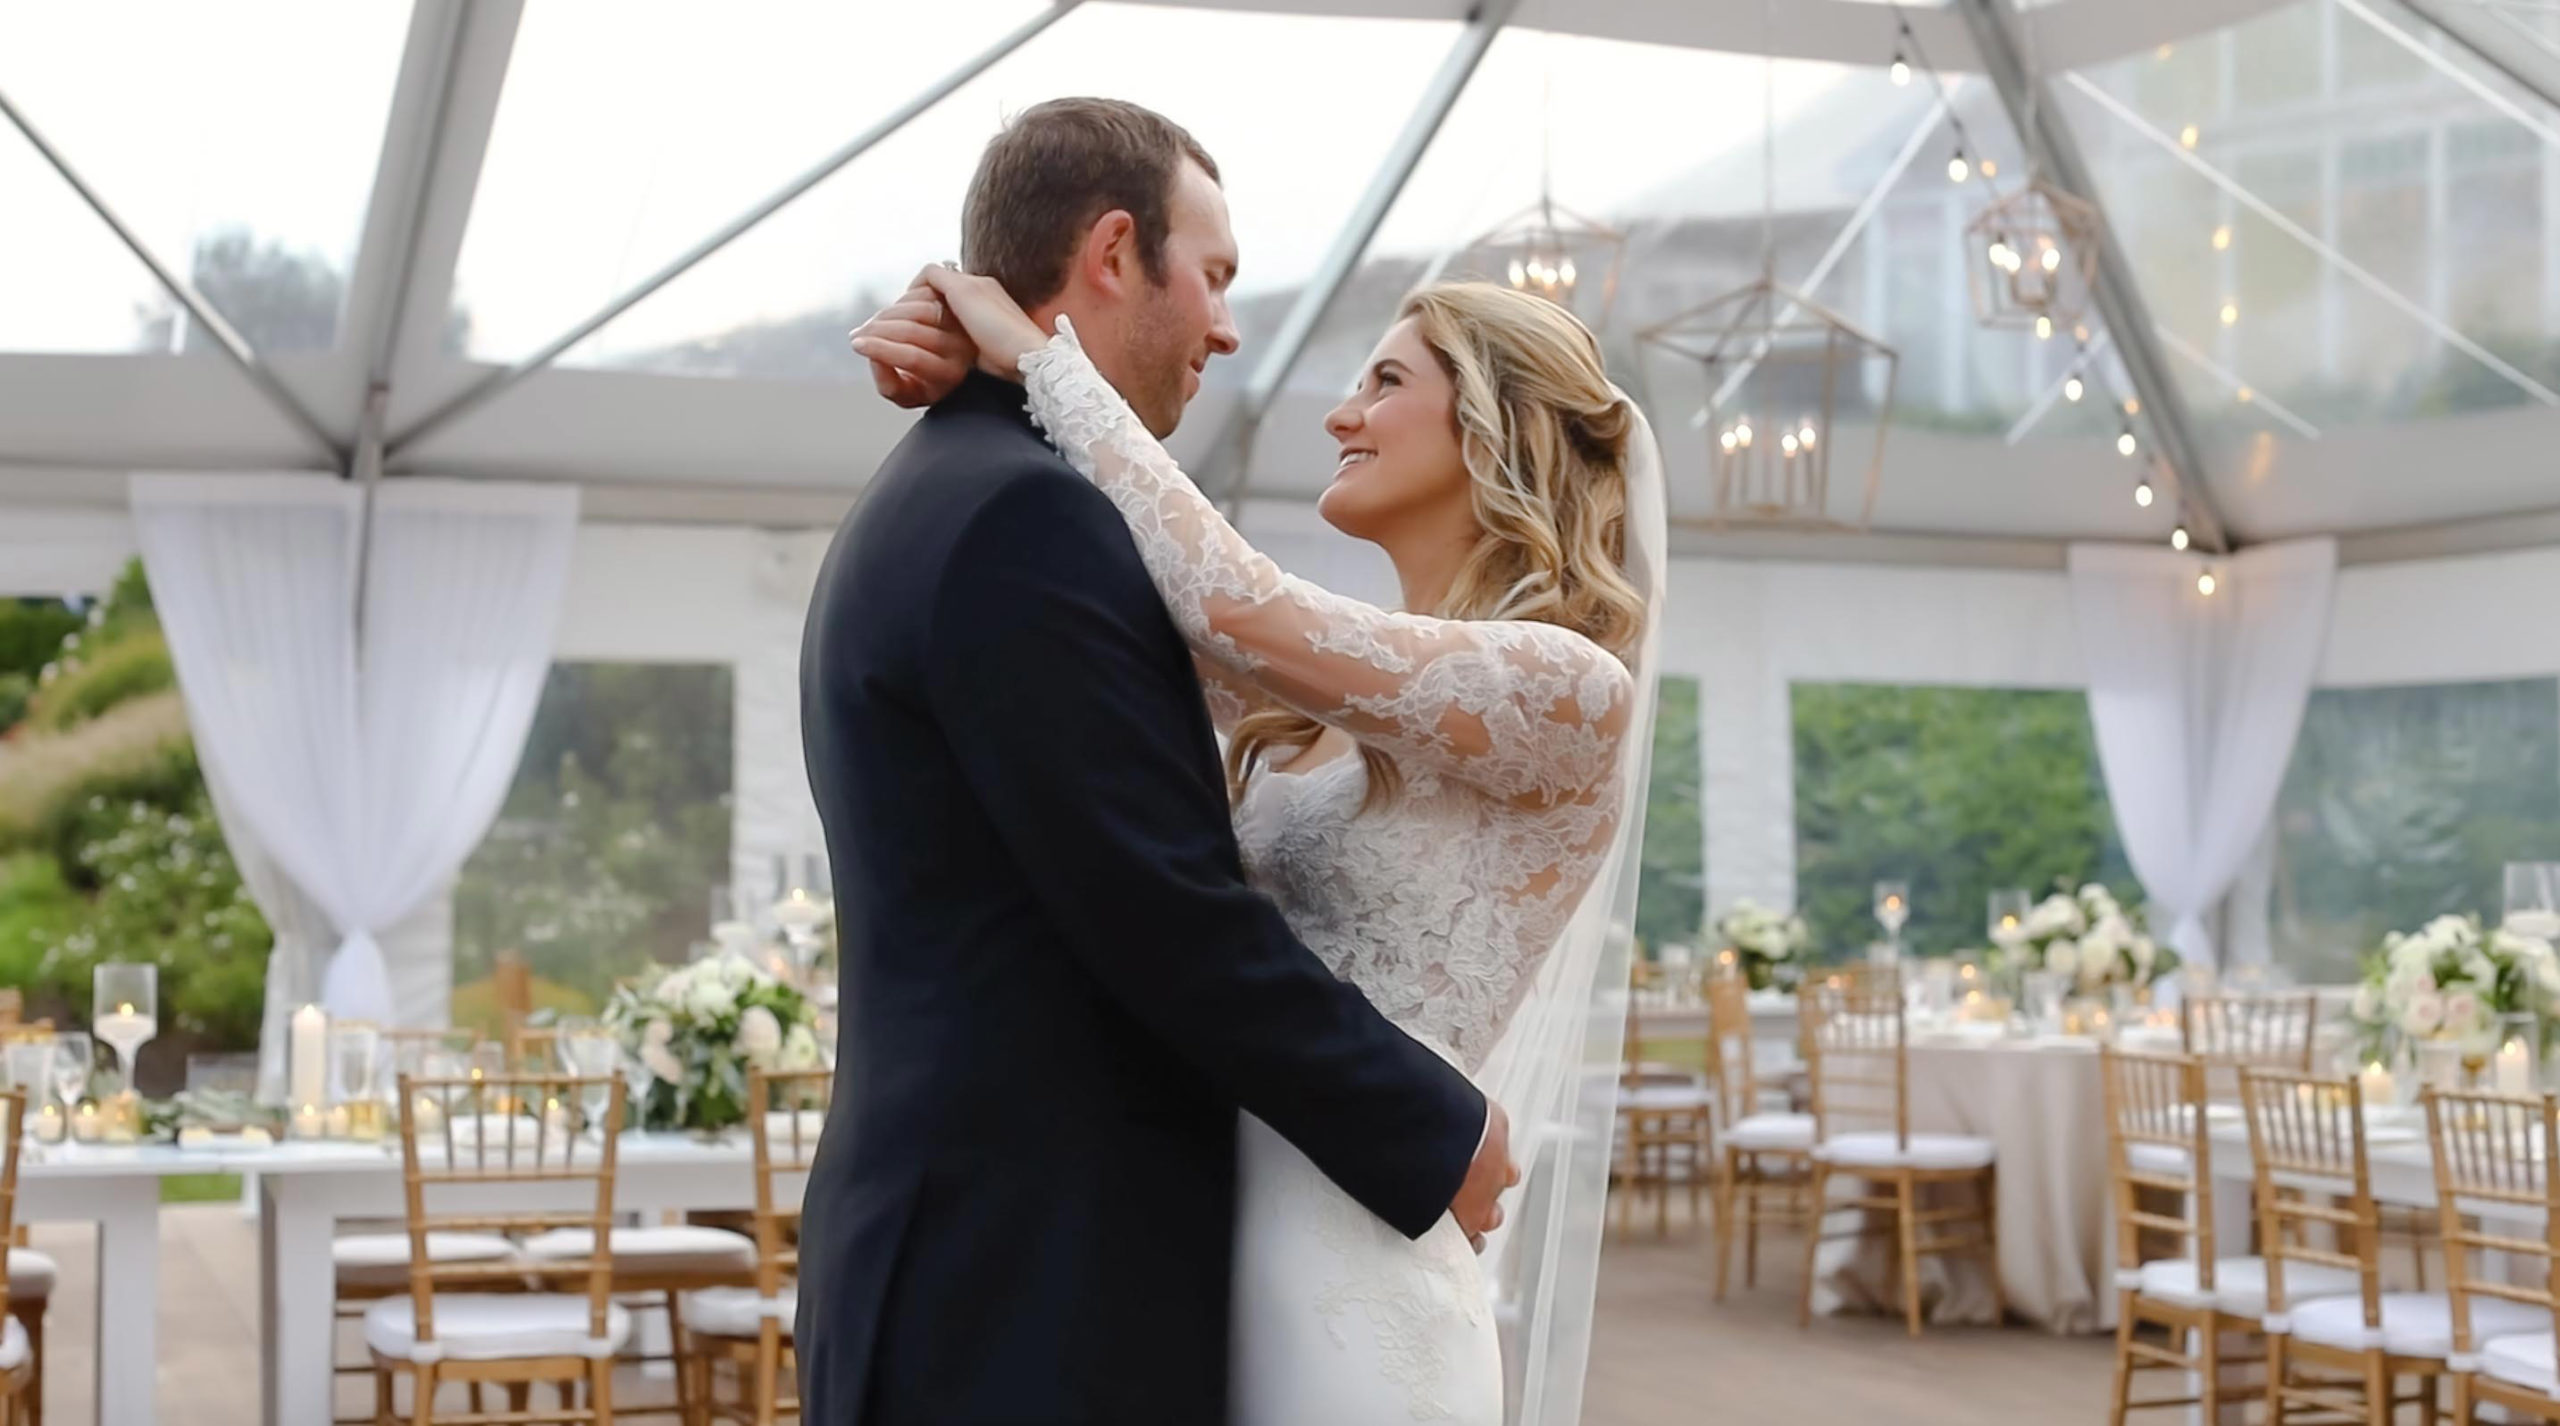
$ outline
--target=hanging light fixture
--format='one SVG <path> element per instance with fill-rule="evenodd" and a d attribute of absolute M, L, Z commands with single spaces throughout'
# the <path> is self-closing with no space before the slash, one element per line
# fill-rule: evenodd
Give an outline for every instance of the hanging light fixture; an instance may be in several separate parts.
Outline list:
<path fill-rule="evenodd" d="M 2169 540 L 2172 550 L 2183 552 L 2189 548 L 2191 538 L 2185 525 L 2182 523 L 2173 528 Z"/>
<path fill-rule="evenodd" d="M 1649 389 L 1661 390 L 1668 375 L 1676 374 L 1688 390 L 1704 389 L 1696 426 L 1713 434 L 1705 443 L 1714 523 L 1834 530 L 1864 529 L 1873 516 L 1899 358 L 1891 345 L 1775 278 L 1774 58 L 1764 55 L 1763 216 L 1761 271 L 1756 279 L 1637 333 L 1638 373 Z"/>
<path fill-rule="evenodd" d="M 2198 574 L 2196 585 L 2198 593 L 2203 596 L 2210 597 L 2217 593 L 2218 581 L 2212 570 L 2209 568 Z"/>
<path fill-rule="evenodd" d="M 1451 265 L 1463 274 L 1483 276 L 1547 299 L 1573 313 L 1595 332 L 1604 329 L 1612 308 L 1626 243 L 1623 232 L 1574 212 L 1553 200 L 1550 122 L 1542 116 L 1540 181 L 1537 201 L 1464 245 Z M 1597 278 L 1586 288 L 1585 278 Z"/>
<path fill-rule="evenodd" d="M 2038 176 L 2014 193 L 1994 200 L 1971 221 L 1966 232 L 1975 250 L 1985 253 L 1985 261 L 1971 265 L 1971 288 L 1977 319 L 1992 328 L 2031 327 L 2042 340 L 2058 329 L 2082 330 L 2095 282 L 2099 217 L 2094 206 Z"/>
<path fill-rule="evenodd" d="M 1911 77 L 1911 69 L 1902 52 L 1897 48 L 1889 69 L 1891 81 L 1896 87 L 1904 87 L 1909 84 Z"/>
<path fill-rule="evenodd" d="M 2128 425 L 2121 432 L 2115 445 L 2121 455 L 2130 458 L 2136 454 L 2138 446 L 2135 436 Z"/>
<path fill-rule="evenodd" d="M 2134 500 L 2138 507 L 2148 509 L 2154 502 L 2155 496 L 2154 489 L 2145 476 L 2138 482 L 2134 492 Z"/>
<path fill-rule="evenodd" d="M 1951 182 L 1958 184 L 1964 183 L 1969 175 L 1969 166 L 1962 148 L 1959 144 L 1947 164 L 1947 173 Z"/>
<path fill-rule="evenodd" d="M 2073 403 L 2079 402 L 2085 393 L 2085 387 L 2081 377 L 2075 374 L 2066 378 L 2063 387 L 2063 394 L 2066 400 Z"/>

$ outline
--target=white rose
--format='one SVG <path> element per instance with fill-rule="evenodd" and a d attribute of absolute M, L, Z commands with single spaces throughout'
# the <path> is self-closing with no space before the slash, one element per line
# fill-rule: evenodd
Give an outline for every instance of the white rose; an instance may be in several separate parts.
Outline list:
<path fill-rule="evenodd" d="M 2424 968 L 2433 955 L 2430 948 L 2424 940 L 2395 933 L 2385 939 L 2385 951 L 2392 970 Z"/>
<path fill-rule="evenodd" d="M 2351 1015 L 2356 1021 L 2370 1023 L 2379 1018 L 2381 1011 L 2381 998 L 2378 989 L 2370 982 L 2359 984 L 2351 1005 Z"/>
<path fill-rule="evenodd" d="M 2156 945 L 2149 937 L 2137 934 L 2132 937 L 2129 951 L 2136 973 L 2143 978 L 2150 976 L 2156 963 L 2157 951 Z"/>
<path fill-rule="evenodd" d="M 2444 1022 L 2446 1007 L 2444 998 L 2431 990 L 2412 993 L 2404 1002 L 2399 1016 L 2402 1029 L 2414 1038 L 2432 1037 Z"/>
<path fill-rule="evenodd" d="M 681 1084 L 684 1072 L 682 1065 L 665 1046 L 644 1045 L 639 1056 L 642 1063 L 656 1079 L 671 1084 Z"/>
<path fill-rule="evenodd" d="M 673 1028 L 670 1022 L 662 1017 L 650 1020 L 644 1027 L 642 1034 L 642 1045 L 644 1049 L 653 1048 L 663 1050 L 672 1042 Z"/>
<path fill-rule="evenodd" d="M 2481 1028 L 2485 1020 L 2485 1009 L 2478 995 L 2467 989 L 2447 993 L 2442 1000 L 2442 1027 L 2445 1033 L 2458 1037 L 2473 1034 Z"/>
<path fill-rule="evenodd" d="M 816 1067 L 820 1063 L 819 1050 L 815 1035 L 807 1025 L 793 1026 L 784 1040 L 781 1052 L 782 1067 L 788 1069 L 804 1069 Z"/>
<path fill-rule="evenodd" d="M 763 1006 L 752 1006 L 742 1013 L 736 1044 L 741 1055 L 754 1065 L 768 1065 L 781 1048 L 783 1036 L 779 1023 L 771 1011 Z"/>
<path fill-rule="evenodd" d="M 2054 940 L 2046 949 L 2044 967 L 2048 972 L 2067 976 L 2075 974 L 2080 964 L 2079 946 L 2068 938 Z"/>
<path fill-rule="evenodd" d="M 718 977 L 701 977 L 691 986 L 684 1001 L 684 1007 L 698 1018 L 712 1019 L 724 1016 L 735 1007 L 735 991 Z"/>

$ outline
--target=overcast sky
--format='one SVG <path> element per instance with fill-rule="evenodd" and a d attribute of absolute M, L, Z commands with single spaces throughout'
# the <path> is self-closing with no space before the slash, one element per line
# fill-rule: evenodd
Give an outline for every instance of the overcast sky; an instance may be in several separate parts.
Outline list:
<path fill-rule="evenodd" d="M 722 6 L 606 0 L 536 0 L 526 7 L 456 279 L 483 357 L 527 352 L 834 148 L 1036 10 L 1036 0 L 811 0 Z M 1188 126 L 1220 161 L 1244 257 L 1244 290 L 1295 285 L 1313 268 L 1457 35 L 1451 23 L 1281 17 L 1094 3 L 1082 8 L 735 245 L 598 334 L 604 351 L 649 347 L 835 303 L 859 287 L 888 288 L 925 261 L 954 254 L 958 203 L 977 150 L 1005 115 L 1050 96 L 1089 91 L 1148 103 Z M 201 234 L 231 223 L 351 263 L 408 17 L 387 0 L 269 0 L 247 7 L 114 3 L 0 6 L 0 84 L 174 268 Z M 1600 213 L 1759 136 L 1764 64 L 1744 55 L 1578 40 L 1519 30 L 1501 37 L 1380 235 L 1387 248 L 1443 251 L 1534 200 L 1545 134 L 1559 200 Z M 0 345 L 12 349 L 121 350 L 152 282 L 12 131 L 0 130 L 0 210 L 11 215 L 0 265 Z M 1789 62 L 1776 68 L 1782 143 L 1786 116 L 1842 79 L 1837 67 Z M 1551 0 L 1528 0 L 1518 19 L 1534 26 Z"/>

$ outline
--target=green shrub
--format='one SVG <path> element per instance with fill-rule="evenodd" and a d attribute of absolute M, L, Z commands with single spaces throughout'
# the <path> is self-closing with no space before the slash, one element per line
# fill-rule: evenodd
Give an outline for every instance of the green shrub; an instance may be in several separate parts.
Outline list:
<path fill-rule="evenodd" d="M 81 627 L 84 619 L 59 601 L 46 599 L 0 599 L 0 674 L 14 673 L 32 676 L 45 664 L 56 659 L 63 638 Z M 0 728 L 6 728 L 12 720 L 0 716 Z"/>
<path fill-rule="evenodd" d="M 457 1029 L 476 1030 L 494 1041 L 504 1034 L 504 1019 L 499 1006 L 494 978 L 485 978 L 455 986 L 450 997 L 450 1023 Z M 534 1013 L 549 1011 L 555 1016 L 593 1016 L 597 1011 L 597 1001 L 576 988 L 535 976 L 529 981 Z"/>
<path fill-rule="evenodd" d="M 52 680 L 38 687 L 30 701 L 26 719 L 33 728 L 59 733 L 135 698 L 174 687 L 176 680 L 165 638 L 154 628 L 111 641 L 87 641 L 66 650 L 65 660 Z"/>
<path fill-rule="evenodd" d="M 24 719 L 34 687 L 33 679 L 25 672 L 13 671 L 0 672 L 0 737 L 17 726 Z"/>
<path fill-rule="evenodd" d="M 184 797 L 199 780 L 182 704 L 174 690 L 135 699 L 61 734 L 44 734 L 22 726 L 17 736 L 0 744 L 0 853 L 36 846 L 57 847 L 60 823 L 89 795 L 144 796 L 166 801 Z M 66 847 L 59 852 L 66 870 L 76 866 L 76 859 Z"/>

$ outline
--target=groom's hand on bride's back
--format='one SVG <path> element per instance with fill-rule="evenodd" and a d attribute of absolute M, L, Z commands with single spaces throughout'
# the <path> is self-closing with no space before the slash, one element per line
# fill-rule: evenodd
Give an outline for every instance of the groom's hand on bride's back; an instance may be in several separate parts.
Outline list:
<path fill-rule="evenodd" d="M 1486 1236 L 1500 1227 L 1504 1217 L 1499 1196 L 1519 1183 L 1522 1173 L 1510 1154 L 1508 1117 L 1498 1103 L 1488 1099 L 1486 1129 L 1450 1212 L 1479 1254 L 1484 1250 Z"/>
<path fill-rule="evenodd" d="M 912 409 L 930 406 L 950 394 L 975 367 L 977 349 L 933 288 L 920 277 L 900 297 L 848 334 L 863 347 L 879 394 L 899 406 Z"/>

